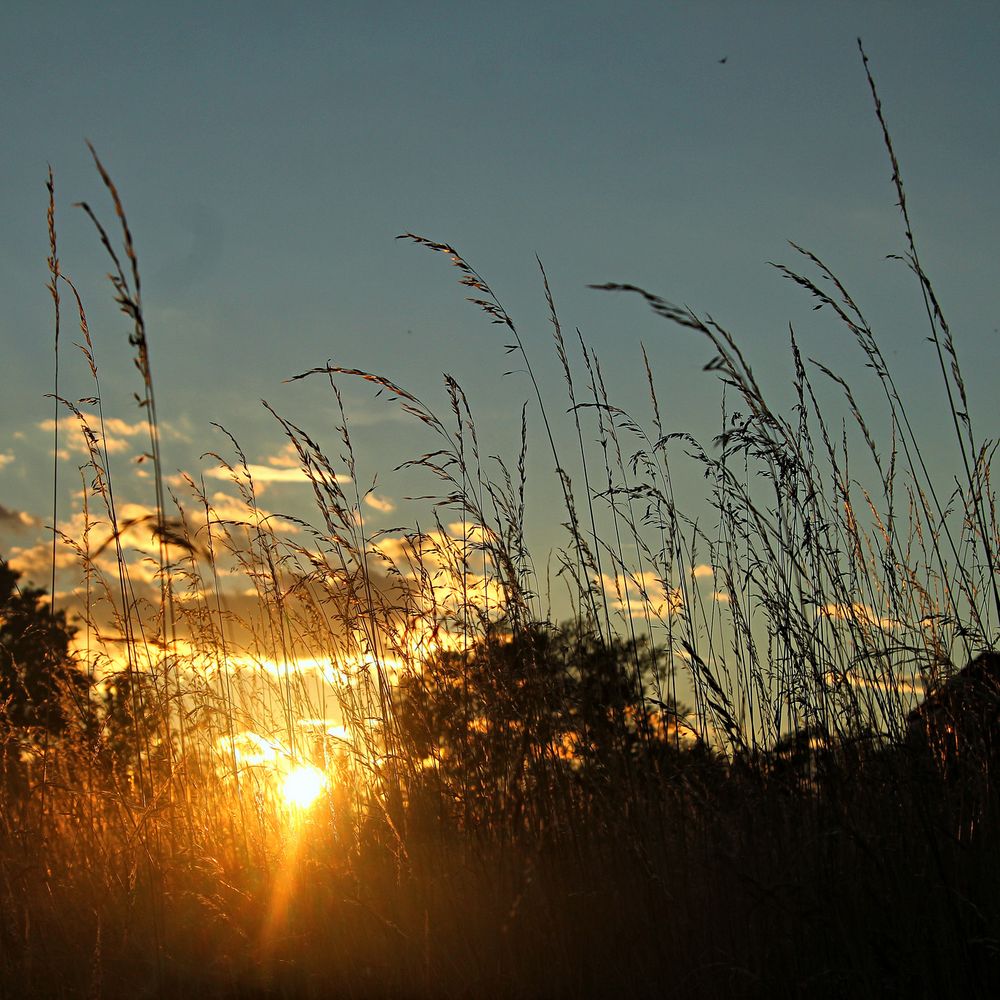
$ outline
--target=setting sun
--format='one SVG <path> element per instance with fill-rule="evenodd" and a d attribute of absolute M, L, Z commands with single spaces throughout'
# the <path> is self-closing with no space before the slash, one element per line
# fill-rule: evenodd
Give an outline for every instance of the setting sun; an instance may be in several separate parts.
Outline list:
<path fill-rule="evenodd" d="M 303 765 L 292 769 L 283 782 L 282 791 L 287 804 L 302 809 L 308 809 L 313 805 L 323 792 L 327 784 L 326 774 L 311 765 Z"/>

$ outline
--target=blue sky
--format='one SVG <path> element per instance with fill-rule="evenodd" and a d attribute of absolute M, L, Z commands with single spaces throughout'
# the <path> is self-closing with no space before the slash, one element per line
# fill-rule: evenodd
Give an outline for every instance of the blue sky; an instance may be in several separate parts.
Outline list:
<path fill-rule="evenodd" d="M 709 347 L 655 320 L 636 302 L 587 290 L 590 282 L 629 281 L 712 315 L 738 335 L 766 384 L 787 392 L 789 321 L 810 353 L 855 375 L 863 369 L 847 341 L 767 261 L 793 261 L 789 238 L 816 251 L 838 271 L 868 311 L 905 390 L 924 407 L 940 395 L 913 280 L 888 254 L 902 251 L 902 228 L 855 38 L 863 36 L 899 152 L 921 252 L 956 333 L 982 434 L 996 434 L 997 282 L 1000 14 L 993 3 L 504 3 L 146 4 L 8 2 L 0 15 L 0 183 L 0 333 L 4 343 L 0 504 L 7 513 L 46 520 L 52 484 L 44 422 L 51 414 L 52 328 L 46 269 L 46 164 L 55 170 L 61 264 L 84 294 L 101 368 L 106 407 L 128 426 L 138 420 L 126 323 L 113 309 L 96 234 L 73 202 L 87 200 L 110 221 L 111 213 L 85 145 L 89 138 L 119 186 L 137 243 L 168 469 L 202 469 L 201 452 L 226 448 L 210 421 L 233 430 L 254 463 L 281 469 L 281 431 L 258 403 L 261 396 L 337 449 L 329 391 L 282 380 L 325 361 L 384 373 L 446 411 L 440 376 L 448 370 L 467 388 L 491 451 L 513 452 L 521 403 L 530 393 L 523 376 L 505 377 L 504 339 L 466 302 L 446 261 L 393 238 L 406 230 L 453 244 L 487 277 L 519 325 L 557 411 L 564 406 L 535 256 L 542 257 L 567 331 L 578 327 L 603 360 L 613 397 L 643 409 L 640 341 L 647 344 L 670 428 L 717 431 L 718 388 L 703 368 Z M 361 387 L 346 386 L 367 478 L 379 471 L 395 517 L 406 523 L 390 468 L 429 445 Z M 62 391 L 73 397 L 90 395 L 83 358 L 66 349 Z M 539 475 L 529 500 L 544 509 L 558 489 L 536 434 Z M 267 498 L 275 508 L 309 512 L 302 485 L 274 483 Z M 929 415 L 924 430 L 947 475 L 947 435 Z M 6 517 L 3 549 L 30 544 L 25 520 Z"/>

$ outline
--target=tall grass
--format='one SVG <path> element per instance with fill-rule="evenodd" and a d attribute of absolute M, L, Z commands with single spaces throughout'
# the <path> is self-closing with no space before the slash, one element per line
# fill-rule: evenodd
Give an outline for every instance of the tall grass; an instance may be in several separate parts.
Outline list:
<path fill-rule="evenodd" d="M 1000 929 L 992 739 L 952 738 L 947 755 L 919 738 L 921 695 L 939 692 L 972 655 L 997 648 L 996 504 L 989 471 L 996 442 L 977 436 L 955 341 L 917 252 L 898 163 L 870 72 L 868 76 L 904 222 L 904 259 L 916 278 L 963 474 L 954 486 L 936 480 L 874 330 L 831 266 L 797 246 L 798 267 L 777 267 L 844 326 L 885 400 L 882 418 L 863 414 L 854 386 L 825 362 L 805 358 L 797 331 L 789 330 L 790 411 L 770 402 L 733 332 L 630 284 L 599 287 L 639 295 L 655 314 L 709 341 L 721 388 L 719 436 L 706 444 L 662 421 L 657 378 L 644 352 L 638 376 L 650 422 L 610 398 L 600 360 L 581 335 L 567 339 L 544 268 L 540 274 L 563 385 L 544 386 L 523 335 L 484 277 L 452 246 L 409 234 L 406 238 L 444 257 L 527 370 L 533 404 L 520 409 L 521 445 L 513 459 L 490 458 L 464 389 L 446 375 L 443 415 L 386 375 L 327 365 L 295 376 L 328 381 L 337 427 L 334 455 L 306 429 L 272 409 L 313 489 L 315 524 L 267 511 L 236 436 L 207 457 L 230 476 L 240 509 L 215 501 L 201 480 L 165 476 L 137 256 L 121 197 L 95 153 L 94 160 L 117 219 L 118 237 L 84 204 L 110 262 L 114 297 L 130 321 L 153 496 L 137 514 L 116 493 L 97 355 L 82 299 L 57 258 L 54 186 L 49 182 L 50 269 L 59 359 L 60 289 L 71 290 L 94 394 L 60 405 L 87 441 L 82 532 L 59 540 L 80 562 L 81 662 L 92 690 L 65 734 L 17 733 L 22 759 L 6 773 L 0 835 L 0 995 L 237 996 L 570 996 L 682 991 L 689 995 L 969 995 L 996 987 Z M 364 477 L 340 387 L 359 379 L 411 418 L 431 443 L 402 470 L 425 495 L 424 527 L 376 531 L 366 520 Z M 569 624 L 547 620 L 545 589 L 526 540 L 527 451 L 537 419 L 563 504 L 559 573 L 572 598 Z M 704 510 L 680 509 L 674 483 L 697 472 L 709 486 Z M 286 781 L 303 770 L 326 789 L 309 808 L 286 795 Z M 834 386 L 845 409 L 821 405 Z"/>

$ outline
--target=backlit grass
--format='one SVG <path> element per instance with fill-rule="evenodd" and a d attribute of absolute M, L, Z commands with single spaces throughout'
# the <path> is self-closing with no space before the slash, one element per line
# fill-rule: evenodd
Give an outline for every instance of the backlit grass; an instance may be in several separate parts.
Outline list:
<path fill-rule="evenodd" d="M 872 90 L 903 218 L 903 257 L 925 310 L 928 360 L 941 371 L 942 418 L 953 428 L 957 479 L 935 474 L 910 417 L 914 412 L 861 308 L 825 261 L 795 246 L 796 265 L 777 268 L 837 321 L 862 358 L 880 402 L 869 415 L 837 366 L 805 356 L 797 330 L 788 337 L 789 407 L 771 404 L 736 333 L 633 285 L 601 286 L 639 298 L 660 318 L 706 340 L 720 384 L 720 427 L 715 441 L 701 442 L 662 417 L 660 377 L 641 353 L 628 407 L 610 398 L 599 358 L 582 336 L 565 334 L 544 269 L 539 274 L 563 382 L 544 385 L 532 359 L 549 347 L 518 329 L 488 281 L 451 245 L 405 236 L 450 263 L 472 302 L 528 373 L 529 404 L 511 403 L 522 446 L 499 459 L 459 381 L 448 375 L 436 409 L 384 374 L 323 365 L 296 377 L 329 384 L 333 443 L 272 410 L 312 488 L 316 515 L 308 521 L 264 508 L 237 434 L 209 458 L 228 477 L 236 500 L 223 505 L 200 479 L 170 476 L 164 467 L 137 252 L 118 191 L 95 153 L 95 163 L 117 218 L 113 229 L 84 204 L 110 262 L 112 291 L 131 328 L 149 493 L 142 501 L 118 496 L 96 344 L 82 299 L 59 260 L 50 177 L 50 265 L 58 360 L 71 318 L 94 384 L 86 400 L 62 399 L 57 365 L 55 435 L 81 433 L 88 449 L 72 521 L 54 502 L 55 562 L 73 563 L 78 683 L 62 685 L 57 725 L 6 712 L 0 828 L 0 993 L 16 996 L 539 996 L 973 996 L 997 989 L 1000 927 L 994 734 L 999 713 L 997 527 L 991 463 L 997 443 L 976 424 L 954 336 L 919 258 L 898 163 L 873 83 Z M 404 471 L 425 501 L 420 523 L 391 533 L 373 527 L 341 387 L 359 380 L 412 419 L 418 453 Z M 528 447 L 545 453 L 563 508 L 549 518 L 555 567 L 529 548 Z M 681 509 L 674 484 L 694 475 L 707 486 L 701 508 Z"/>

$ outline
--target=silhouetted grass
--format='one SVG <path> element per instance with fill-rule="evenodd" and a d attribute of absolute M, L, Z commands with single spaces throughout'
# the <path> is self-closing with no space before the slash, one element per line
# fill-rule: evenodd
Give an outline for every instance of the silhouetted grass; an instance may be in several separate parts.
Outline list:
<path fill-rule="evenodd" d="M 59 410 L 84 431 L 83 531 L 60 539 L 82 567 L 80 661 L 92 691 L 63 734 L 6 725 L 0 837 L 0 993 L 15 996 L 582 996 L 683 993 L 689 996 L 987 995 L 999 986 L 1000 891 L 994 773 L 1000 682 L 995 652 L 957 669 L 998 642 L 997 515 L 989 468 L 996 444 L 976 432 L 956 345 L 917 252 L 898 163 L 873 82 L 871 86 L 904 222 L 904 254 L 923 302 L 963 477 L 943 485 L 926 462 L 905 398 L 858 303 L 818 256 L 794 246 L 801 269 L 777 267 L 836 318 L 857 345 L 885 402 L 882 416 L 863 414 L 854 386 L 824 362 L 809 360 L 789 331 L 790 411 L 770 403 L 734 333 L 633 285 L 600 286 L 639 295 L 657 315 L 708 340 L 722 387 L 720 435 L 707 444 L 662 421 L 656 378 L 644 353 L 638 379 L 650 422 L 610 398 L 598 357 L 581 336 L 566 338 L 544 270 L 540 273 L 564 384 L 543 386 L 525 338 L 488 283 L 453 246 L 406 235 L 454 264 L 464 287 L 526 367 L 534 402 L 520 411 L 521 449 L 509 461 L 489 456 L 462 385 L 446 375 L 444 416 L 385 375 L 326 365 L 296 377 L 328 380 L 337 426 L 336 453 L 272 409 L 314 490 L 315 524 L 280 517 L 260 505 L 251 466 L 234 435 L 212 459 L 227 471 L 240 500 L 234 512 L 189 476 L 171 486 L 164 472 L 136 250 L 117 188 L 94 155 L 121 229 L 117 241 L 85 204 L 111 262 L 114 298 L 131 323 L 153 498 L 137 512 L 116 497 L 96 354 L 81 297 L 59 265 L 50 181 L 50 264 L 59 356 L 60 289 L 71 289 L 95 392 Z M 404 468 L 419 491 L 432 482 L 424 528 L 373 530 L 367 521 L 359 465 L 340 385 L 361 379 L 410 416 L 432 444 Z M 575 617 L 563 625 L 546 620 L 541 579 L 525 539 L 527 447 L 537 418 L 563 503 L 559 570 Z M 308 764 L 328 784 L 316 805 L 297 807 L 282 794 L 285 777 Z M 679 509 L 673 484 L 697 473 L 709 486 L 704 510 Z M 819 405 L 831 385 L 844 398 L 843 412 Z M 233 583 L 253 598 L 233 609 Z"/>

